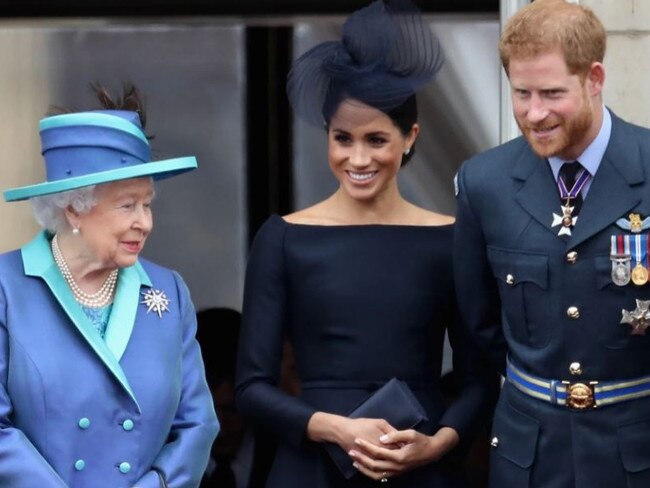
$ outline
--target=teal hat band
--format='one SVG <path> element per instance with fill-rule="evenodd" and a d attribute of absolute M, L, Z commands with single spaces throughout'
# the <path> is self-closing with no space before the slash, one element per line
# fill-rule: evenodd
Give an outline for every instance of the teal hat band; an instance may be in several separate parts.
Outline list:
<path fill-rule="evenodd" d="M 141 128 L 137 112 L 121 111 L 97 111 L 95 112 L 77 113 L 65 114 L 44 118 L 39 123 L 39 130 L 42 132 L 49 129 L 65 127 L 80 126 L 90 126 L 110 128 L 132 134 L 134 136 L 139 138 L 148 145 L 146 137 Z M 132 113 L 135 117 L 131 116 Z"/>

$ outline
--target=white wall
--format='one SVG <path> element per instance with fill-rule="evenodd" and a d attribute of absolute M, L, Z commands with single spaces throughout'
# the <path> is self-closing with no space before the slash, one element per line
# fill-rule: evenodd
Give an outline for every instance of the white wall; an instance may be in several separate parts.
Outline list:
<path fill-rule="evenodd" d="M 604 24 L 608 34 L 608 48 L 605 60 L 606 76 L 604 99 L 606 104 L 620 116 L 629 121 L 644 126 L 650 126 L 650 0 L 579 0 L 580 4 L 591 8 Z"/>

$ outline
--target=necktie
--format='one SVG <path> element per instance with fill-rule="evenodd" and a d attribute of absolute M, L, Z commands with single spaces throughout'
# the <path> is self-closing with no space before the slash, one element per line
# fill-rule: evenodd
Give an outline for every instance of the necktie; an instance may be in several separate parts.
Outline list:
<path fill-rule="evenodd" d="M 564 163 L 561 167 L 559 172 L 559 176 L 562 180 L 569 195 L 574 196 L 570 200 L 569 206 L 575 207 L 572 213 L 573 217 L 579 214 L 583 201 L 581 192 L 584 182 L 580 181 L 578 182 L 579 188 L 574 188 L 576 185 L 576 178 L 578 174 L 583 167 L 578 161 Z M 566 205 L 566 199 L 563 199 L 563 204 Z M 581 181 L 584 178 L 580 178 Z"/>

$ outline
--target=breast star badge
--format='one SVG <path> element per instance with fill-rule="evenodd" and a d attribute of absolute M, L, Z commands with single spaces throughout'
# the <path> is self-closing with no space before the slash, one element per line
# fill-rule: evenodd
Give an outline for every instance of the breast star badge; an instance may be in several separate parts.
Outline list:
<path fill-rule="evenodd" d="M 147 313 L 152 311 L 158 314 L 159 318 L 162 318 L 162 312 L 169 312 L 169 306 L 170 300 L 166 296 L 164 292 L 160 290 L 148 289 L 147 291 L 142 293 L 144 299 L 141 303 L 147 305 Z"/>
<path fill-rule="evenodd" d="M 630 312 L 624 309 L 622 311 L 622 318 L 620 322 L 622 324 L 628 324 L 631 328 L 631 335 L 646 335 L 646 330 L 650 325 L 650 300 L 645 301 L 636 299 L 636 309 Z"/>

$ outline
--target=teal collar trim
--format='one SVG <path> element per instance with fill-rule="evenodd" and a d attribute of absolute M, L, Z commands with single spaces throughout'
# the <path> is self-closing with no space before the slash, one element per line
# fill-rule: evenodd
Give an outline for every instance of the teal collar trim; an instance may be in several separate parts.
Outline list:
<path fill-rule="evenodd" d="M 139 263 L 131 267 L 121 270 L 117 288 L 125 281 L 124 291 L 118 291 L 107 329 L 105 342 L 99 334 L 74 298 L 72 293 L 55 263 L 52 255 L 48 236 L 45 232 L 41 232 L 29 243 L 21 249 L 25 275 L 41 277 L 45 282 L 74 325 L 113 375 L 128 393 L 139 409 L 137 401 L 119 361 L 125 349 L 132 330 L 139 297 L 139 288 L 133 293 L 135 286 L 139 283 L 151 283 L 148 277 Z M 117 325 L 118 320 L 125 320 L 130 319 L 126 324 Z M 131 293 L 134 299 L 125 297 L 127 290 Z M 120 276 L 125 272 L 126 278 Z M 118 296 L 121 301 L 123 303 L 118 303 Z M 111 334 L 110 345 L 108 339 Z"/>
<path fill-rule="evenodd" d="M 141 286 L 152 286 L 151 281 L 139 262 L 135 262 L 137 263 L 131 267 L 120 269 L 113 307 L 106 330 L 105 337 L 106 344 L 119 362 L 128 344 L 135 322 L 136 315 L 141 296 L 140 291 Z"/>

